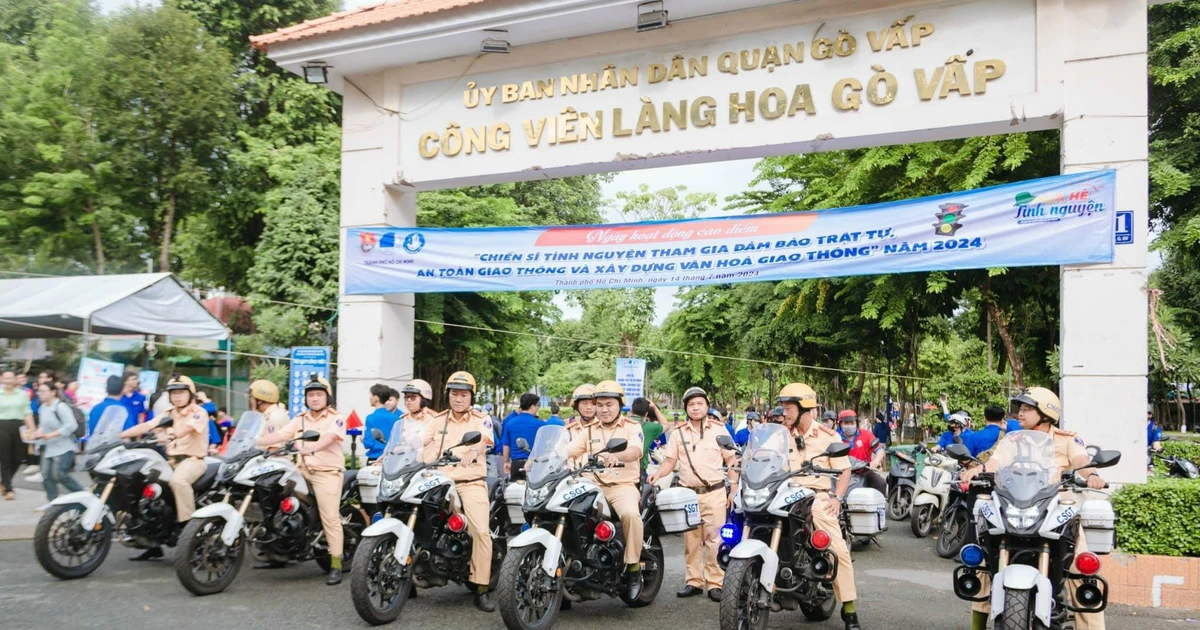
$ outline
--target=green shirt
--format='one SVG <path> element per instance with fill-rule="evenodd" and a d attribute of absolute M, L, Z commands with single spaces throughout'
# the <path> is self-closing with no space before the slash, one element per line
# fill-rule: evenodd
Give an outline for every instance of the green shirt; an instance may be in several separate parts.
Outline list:
<path fill-rule="evenodd" d="M 644 437 L 643 456 L 641 466 L 644 471 L 648 466 L 650 456 L 651 446 L 663 433 L 663 429 L 662 425 L 654 421 L 640 419 Z"/>
<path fill-rule="evenodd" d="M 25 417 L 32 414 L 30 399 L 27 391 L 23 388 L 14 388 L 13 393 L 8 393 L 0 388 L 0 420 L 24 420 Z"/>

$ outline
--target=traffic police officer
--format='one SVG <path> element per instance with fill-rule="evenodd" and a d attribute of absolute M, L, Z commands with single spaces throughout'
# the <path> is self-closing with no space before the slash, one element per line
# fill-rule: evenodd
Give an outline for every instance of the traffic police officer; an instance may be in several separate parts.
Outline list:
<path fill-rule="evenodd" d="M 492 612 L 496 609 L 488 593 L 492 567 L 492 541 L 489 524 L 489 503 L 486 480 L 487 474 L 487 450 L 494 442 L 492 420 L 486 413 L 472 409 L 477 382 L 469 372 L 459 371 L 450 376 L 446 384 L 449 408 L 433 417 L 427 427 L 425 460 L 435 461 L 450 447 L 459 444 L 468 432 L 478 432 L 482 436 L 479 443 L 450 448 L 452 455 L 459 458 L 459 463 L 442 467 L 441 472 L 454 481 L 462 506 L 472 544 L 469 580 L 476 587 L 475 606 L 485 612 Z"/>
<path fill-rule="evenodd" d="M 327 585 L 336 585 L 341 583 L 344 547 L 340 506 L 345 462 L 342 444 L 346 431 L 345 422 L 332 406 L 332 387 L 326 379 L 314 374 L 304 387 L 305 401 L 308 410 L 294 418 L 281 429 L 260 438 L 259 445 L 266 447 L 300 437 L 305 431 L 312 430 L 321 435 L 316 442 L 295 442 L 299 455 L 298 466 L 309 486 L 316 502 L 324 534 L 329 550 L 331 567 Z"/>
<path fill-rule="evenodd" d="M 1086 468 L 1091 460 L 1083 442 L 1074 432 L 1065 431 L 1058 428 L 1062 411 L 1060 398 L 1049 390 L 1040 386 L 1027 389 L 1011 401 L 1020 405 L 1017 417 L 1023 430 L 1040 431 L 1051 435 L 1055 448 L 1055 464 L 1061 474 L 1074 469 L 1077 475 L 1086 479 L 1088 488 L 1097 490 L 1105 487 L 1106 483 L 1094 468 Z M 1105 630 L 1104 614 L 1100 613 L 1075 613 L 1075 626 L 1076 630 Z M 985 628 L 990 614 L 990 601 L 972 603 L 972 630 L 981 630 Z M 994 472 L 1007 463 L 993 455 L 983 467 L 976 467 L 964 472 L 961 478 L 964 483 L 970 481 L 980 472 Z M 1075 541 L 1075 556 L 1087 551 L 1087 543 L 1082 528 L 1078 528 Z M 984 573 L 981 578 L 983 592 L 989 592 L 991 588 L 989 577 Z M 1076 581 L 1068 580 L 1068 593 L 1074 593 L 1078 585 Z M 1071 570 L 1076 571 L 1073 564 Z"/>
<path fill-rule="evenodd" d="M 572 397 L 572 407 L 577 414 L 565 425 L 572 441 L 580 435 L 584 427 L 593 422 L 595 418 L 595 384 L 585 383 L 578 386 L 574 391 Z M 572 469 L 576 469 L 585 462 L 572 458 L 568 463 Z"/>
<path fill-rule="evenodd" d="M 626 449 L 618 453 L 606 453 L 599 456 L 600 461 L 610 469 L 589 474 L 602 489 L 607 501 L 621 522 L 624 538 L 625 583 L 627 599 L 638 600 L 642 590 L 641 555 L 644 539 L 644 526 L 640 512 L 640 493 L 637 486 L 640 476 L 640 467 L 644 438 L 640 424 L 621 415 L 624 391 L 616 381 L 603 381 L 594 387 L 595 420 L 583 426 L 568 446 L 568 457 L 581 459 L 603 450 L 613 438 L 624 438 L 627 442 Z"/>
<path fill-rule="evenodd" d="M 196 387 L 191 379 L 176 373 L 169 380 L 165 389 L 172 407 L 166 416 L 133 426 L 120 434 L 121 438 L 137 437 L 159 428 L 162 423 L 169 421 L 165 433 L 169 440 L 166 446 L 167 457 L 174 469 L 168 484 L 174 495 L 178 522 L 182 523 L 190 519 L 195 510 L 194 483 L 204 474 L 206 467 L 204 459 L 208 452 L 209 418 L 207 412 L 196 403 L 195 397 Z M 162 557 L 163 553 L 160 547 L 152 547 L 132 560 L 139 561 Z"/>
<path fill-rule="evenodd" d="M 791 470 L 797 470 L 807 462 L 815 460 L 814 465 L 842 471 L 836 483 L 835 496 L 829 496 L 829 480 L 818 477 L 799 477 L 799 483 L 817 492 L 817 498 L 812 507 L 811 514 L 814 525 L 827 533 L 831 540 L 830 550 L 838 557 L 837 573 L 833 585 L 834 595 L 842 604 L 841 617 L 847 630 L 860 630 L 855 605 L 857 596 L 849 548 L 842 535 L 838 517 L 842 506 L 841 501 L 848 491 L 851 474 L 848 460 L 844 457 L 829 459 L 820 456 L 832 445 L 842 443 L 838 434 L 819 423 L 816 394 L 810 386 L 800 383 L 792 383 L 782 388 L 777 400 L 783 409 L 783 424 L 794 436 L 794 443 L 789 445 Z"/>
<path fill-rule="evenodd" d="M 431 408 L 433 393 L 429 383 L 421 379 L 412 379 L 401 390 L 406 411 L 405 420 L 414 421 L 427 426 L 437 413 Z"/>
<path fill-rule="evenodd" d="M 279 391 L 276 385 L 270 381 L 261 379 L 252 382 L 249 387 L 248 394 L 250 410 L 263 414 L 264 418 L 264 434 L 273 434 L 279 431 L 291 421 L 290 417 L 286 409 L 279 404 Z"/>
<path fill-rule="evenodd" d="M 720 530 L 726 519 L 728 508 L 723 465 L 728 467 L 733 492 L 737 491 L 736 457 L 734 452 L 721 449 L 716 440 L 717 436 L 725 433 L 725 426 L 717 419 L 706 413 L 710 405 L 706 392 L 698 387 L 691 387 L 682 398 L 689 421 L 670 433 L 665 450 L 665 460 L 648 481 L 653 484 L 676 468 L 683 485 L 694 490 L 698 496 L 702 528 L 687 531 L 684 535 L 686 571 L 686 583 L 684 589 L 677 593 L 677 597 L 692 597 L 707 590 L 708 597 L 718 603 L 721 599 L 724 573 L 717 561 L 718 553 L 721 545 Z"/>

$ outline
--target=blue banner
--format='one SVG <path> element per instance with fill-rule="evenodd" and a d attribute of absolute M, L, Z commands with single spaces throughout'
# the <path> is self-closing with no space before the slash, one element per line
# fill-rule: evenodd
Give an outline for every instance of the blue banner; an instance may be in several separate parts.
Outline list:
<path fill-rule="evenodd" d="M 289 401 L 288 408 L 289 414 L 293 417 L 307 411 L 303 386 L 312 378 L 310 377 L 315 374 L 325 379 L 329 378 L 330 359 L 331 351 L 329 347 L 293 347 L 291 353 L 289 384 Z"/>
<path fill-rule="evenodd" d="M 904 201 L 822 211 L 737 216 L 661 222 L 573 226 L 460 229 L 432 228 L 357 228 L 345 230 L 345 294 L 541 290 L 690 285 L 979 268 L 1112 262 L 1114 251 L 1114 170 L 1067 175 Z"/>

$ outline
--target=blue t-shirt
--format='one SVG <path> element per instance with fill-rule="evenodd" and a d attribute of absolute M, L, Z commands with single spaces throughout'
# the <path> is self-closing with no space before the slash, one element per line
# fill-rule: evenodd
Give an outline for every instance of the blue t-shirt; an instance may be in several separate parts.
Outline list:
<path fill-rule="evenodd" d="M 972 457 L 977 457 L 979 454 L 992 448 L 998 440 L 1000 436 L 1000 429 L 999 425 L 993 424 L 987 424 L 978 431 L 974 431 L 968 436 L 963 438 L 963 442 L 968 448 Z M 1010 430 L 1006 428 L 1006 432 Z"/>
<path fill-rule="evenodd" d="M 551 415 L 545 423 L 546 425 L 565 426 L 564 422 L 559 416 L 555 415 Z"/>
<path fill-rule="evenodd" d="M 126 396 L 122 396 L 120 400 L 127 408 L 134 423 L 137 424 L 147 412 L 145 396 L 139 391 L 135 390 L 130 394 Z M 215 406 L 213 412 L 215 415 Z"/>
<path fill-rule="evenodd" d="M 1147 430 L 1147 447 L 1158 441 L 1162 441 L 1162 432 L 1160 427 L 1154 422 L 1149 422 Z"/>
<path fill-rule="evenodd" d="M 373 460 L 381 457 L 394 424 L 404 414 L 400 409 L 391 412 L 381 406 L 373 411 L 365 418 L 363 432 L 363 442 L 368 460 Z M 376 440 L 372 435 L 372 429 L 379 429 L 383 435 L 383 441 Z"/>
<path fill-rule="evenodd" d="M 947 430 L 940 436 L 938 443 L 939 449 L 944 450 L 955 443 L 955 437 L 952 430 Z M 960 436 L 964 445 L 968 445 L 968 439 L 974 433 L 969 430 L 963 430 Z"/>
<path fill-rule="evenodd" d="M 115 406 L 124 407 L 121 400 L 107 397 L 95 405 L 90 412 L 87 425 L 87 436 L 92 435 L 99 420 L 107 408 Z M 136 419 L 132 416 L 128 416 L 125 421 L 123 430 L 131 428 L 137 424 Z"/>
<path fill-rule="evenodd" d="M 744 446 L 748 442 L 750 431 L 748 428 L 739 429 L 733 437 L 735 444 L 739 446 Z"/>
<path fill-rule="evenodd" d="M 534 442 L 537 431 L 546 424 L 530 413 L 522 412 L 509 418 L 504 424 L 499 446 L 501 447 L 508 446 L 510 451 L 510 459 L 519 460 L 528 458 L 530 451 L 517 447 L 517 440 L 523 437 L 531 447 Z"/>

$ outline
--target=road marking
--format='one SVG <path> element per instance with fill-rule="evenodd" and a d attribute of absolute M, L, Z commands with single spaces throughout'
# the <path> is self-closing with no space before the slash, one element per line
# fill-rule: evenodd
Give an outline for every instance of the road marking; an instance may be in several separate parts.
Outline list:
<path fill-rule="evenodd" d="M 1157 608 L 1162 606 L 1161 598 L 1162 585 L 1167 585 L 1182 586 L 1186 582 L 1182 576 L 1164 575 L 1158 575 L 1153 577 L 1152 594 L 1152 607 Z"/>

